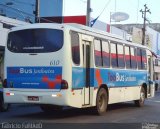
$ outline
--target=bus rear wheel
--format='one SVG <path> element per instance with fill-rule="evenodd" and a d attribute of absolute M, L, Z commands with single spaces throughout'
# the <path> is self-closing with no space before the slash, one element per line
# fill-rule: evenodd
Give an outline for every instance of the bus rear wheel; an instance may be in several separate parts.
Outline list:
<path fill-rule="evenodd" d="M 141 99 L 137 100 L 134 101 L 136 106 L 140 107 L 144 106 L 145 98 L 145 91 L 143 87 L 142 86 L 140 93 L 140 98 Z"/>
<path fill-rule="evenodd" d="M 40 105 L 41 110 L 47 113 L 50 113 L 62 111 L 63 107 L 54 105 L 42 104 L 44 105 Z"/>
<path fill-rule="evenodd" d="M 108 102 L 108 98 L 106 90 L 103 88 L 102 88 L 98 91 L 96 101 L 96 108 L 95 106 L 96 110 L 96 113 L 99 115 L 104 115 L 106 113 Z"/>

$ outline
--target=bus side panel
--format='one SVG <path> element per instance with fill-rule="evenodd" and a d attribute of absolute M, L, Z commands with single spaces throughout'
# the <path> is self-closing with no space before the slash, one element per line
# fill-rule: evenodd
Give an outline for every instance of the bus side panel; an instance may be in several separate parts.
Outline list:
<path fill-rule="evenodd" d="M 106 84 L 108 88 L 109 94 L 109 103 L 115 103 L 127 101 L 135 100 L 140 98 L 140 90 L 143 83 L 147 82 L 147 71 L 136 71 L 136 72 L 133 70 L 122 70 L 104 69 L 94 69 L 94 76 L 95 74 L 93 81 L 94 79 L 94 87 L 96 88 L 100 88 L 98 87 L 102 85 L 100 84 Z M 96 100 L 97 92 L 95 89 L 94 94 L 95 92 L 93 100 L 95 101 Z M 95 105 L 94 101 L 93 104 L 94 105 Z"/>
<path fill-rule="evenodd" d="M 11 88 L 22 88 L 39 89 L 59 89 L 61 88 L 62 72 L 62 67 L 55 67 L 51 66 L 47 67 L 42 67 L 38 66 L 40 67 L 7 67 L 7 86 Z"/>
<path fill-rule="evenodd" d="M 112 87 L 127 87 L 136 86 L 140 86 L 145 82 L 147 82 L 147 71 L 141 71 L 127 70 L 123 70 L 107 69 L 94 69 L 94 75 L 95 73 L 94 80 L 94 87 L 97 87 L 101 85 L 102 84 L 106 84 L 109 88 Z"/>
<path fill-rule="evenodd" d="M 125 101 L 129 101 L 139 99 L 140 95 L 140 90 L 141 86 L 147 79 L 147 72 L 145 71 L 136 71 L 136 72 L 133 70 L 120 70 L 102 69 L 97 69 L 91 68 L 90 79 L 91 79 L 90 84 L 91 88 L 94 87 L 93 94 L 92 96 L 91 94 L 91 105 L 94 106 L 95 106 L 96 102 L 96 98 L 98 89 L 101 84 L 106 84 L 109 90 L 109 103 L 116 103 Z M 84 69 L 79 67 L 74 67 L 72 71 L 72 88 L 75 92 L 76 90 L 76 94 L 81 94 L 81 100 L 78 95 L 76 98 L 77 101 L 82 102 L 83 97 L 82 93 L 82 89 L 85 85 L 84 73 Z"/>

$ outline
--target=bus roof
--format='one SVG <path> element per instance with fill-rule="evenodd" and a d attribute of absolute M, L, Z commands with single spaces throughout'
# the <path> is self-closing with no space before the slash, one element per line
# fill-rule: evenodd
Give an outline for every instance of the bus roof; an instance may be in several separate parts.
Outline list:
<path fill-rule="evenodd" d="M 104 36 L 106 36 L 112 40 L 115 41 L 119 41 L 125 44 L 137 47 L 139 47 L 147 49 L 150 51 L 151 51 L 148 47 L 137 43 L 129 42 L 123 39 L 122 37 L 115 34 L 113 34 L 100 30 L 93 28 L 83 25 L 75 23 L 65 23 L 61 24 L 57 23 L 36 23 L 34 24 L 30 24 L 22 26 L 14 27 L 12 28 L 10 32 L 12 31 L 16 31 L 24 29 L 39 28 L 49 28 L 51 27 L 59 29 L 62 28 L 67 28 L 77 31 L 75 30 L 82 32 L 86 34 L 93 35 L 95 36 L 96 34 Z"/>

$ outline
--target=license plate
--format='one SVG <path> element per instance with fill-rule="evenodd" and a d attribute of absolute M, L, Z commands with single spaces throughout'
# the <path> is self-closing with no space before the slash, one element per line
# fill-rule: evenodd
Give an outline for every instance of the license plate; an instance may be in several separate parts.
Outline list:
<path fill-rule="evenodd" d="M 39 97 L 37 96 L 28 96 L 28 100 L 31 101 L 39 101 Z"/>

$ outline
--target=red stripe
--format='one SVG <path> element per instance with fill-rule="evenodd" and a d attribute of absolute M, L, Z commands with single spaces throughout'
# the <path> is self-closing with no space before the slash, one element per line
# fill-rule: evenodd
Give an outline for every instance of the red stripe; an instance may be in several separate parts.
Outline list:
<path fill-rule="evenodd" d="M 142 62 L 146 63 L 147 61 L 146 57 L 142 57 Z"/>
<path fill-rule="evenodd" d="M 124 58 L 124 55 L 122 54 L 118 54 L 118 58 Z"/>
<path fill-rule="evenodd" d="M 130 55 L 125 55 L 125 59 L 128 60 L 130 60 Z"/>
<path fill-rule="evenodd" d="M 97 56 L 101 56 L 101 51 L 95 50 L 95 55 Z"/>
<path fill-rule="evenodd" d="M 111 53 L 111 57 L 113 58 L 117 58 L 117 55 L 115 53 Z"/>
<path fill-rule="evenodd" d="M 107 24 L 107 32 L 110 32 L 110 26 L 111 25 Z"/>
<path fill-rule="evenodd" d="M 137 56 L 137 61 L 140 62 L 141 62 L 141 56 Z"/>
<path fill-rule="evenodd" d="M 104 55 L 102 56 L 109 57 L 109 53 L 103 51 L 102 53 Z"/>
<path fill-rule="evenodd" d="M 136 56 L 135 56 L 131 56 L 131 60 L 135 60 L 136 62 L 137 58 Z"/>
<path fill-rule="evenodd" d="M 85 15 L 83 16 L 64 16 L 63 18 L 63 22 L 66 23 L 77 23 L 81 24 L 86 25 L 86 16 Z"/>

